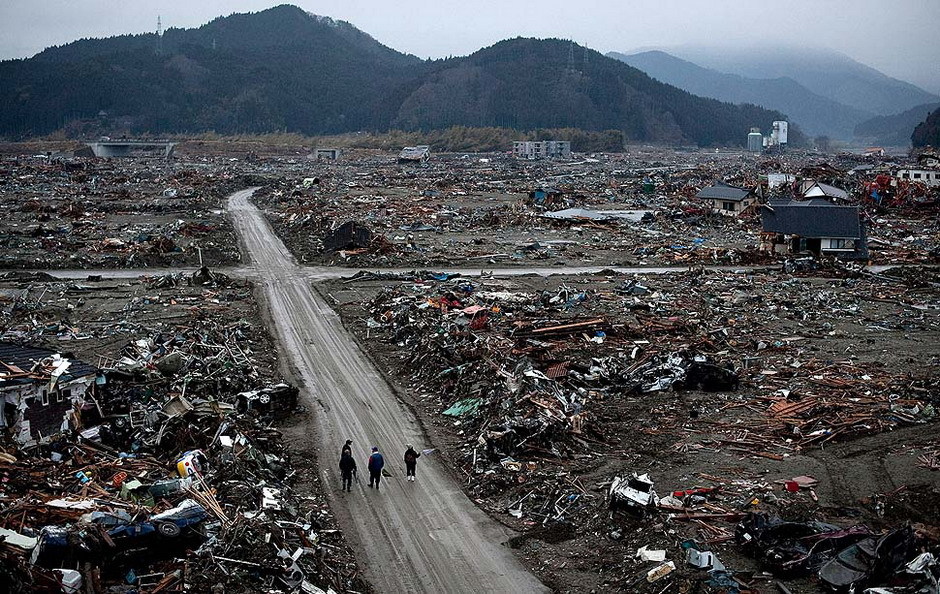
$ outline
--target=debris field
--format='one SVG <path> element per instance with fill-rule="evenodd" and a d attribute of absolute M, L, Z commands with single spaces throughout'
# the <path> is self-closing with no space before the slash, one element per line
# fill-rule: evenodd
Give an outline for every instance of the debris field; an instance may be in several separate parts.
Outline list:
<path fill-rule="evenodd" d="M 13 405 L 28 409 L 33 429 L 4 435 L 0 457 L 0 524 L 3 592 L 244 592 L 301 590 L 308 592 L 367 591 L 315 476 L 300 460 L 310 455 L 285 440 L 277 424 L 289 424 L 297 409 L 297 389 L 281 381 L 271 340 L 261 323 L 250 283 L 204 269 L 191 274 L 177 273 L 120 280 L 92 278 L 62 281 L 43 273 L 7 272 L 0 280 L 0 382 L 4 388 L 7 425 L 14 424 Z M 45 388 L 62 360 L 70 363 L 69 369 L 90 369 L 93 388 L 78 396 L 65 371 L 50 404 L 28 397 L 30 390 Z M 27 396 L 15 402 L 9 385 L 21 386 Z M 45 434 L 39 423 L 48 417 L 53 429 Z M 68 384 L 72 397 L 60 396 Z M 28 362 L 12 365 L 15 355 Z"/>
<path fill-rule="evenodd" d="M 312 287 L 322 295 L 427 430 L 427 445 L 442 455 L 469 498 L 516 534 L 507 544 L 548 587 L 559 592 L 803 593 L 807 592 L 935 593 L 940 572 L 940 445 L 934 425 L 940 400 L 940 254 L 940 190 L 892 177 L 914 158 L 800 153 L 765 155 L 636 147 L 619 154 L 574 155 L 572 160 L 521 161 L 504 154 L 433 154 L 425 162 L 399 163 L 396 152 L 358 151 L 325 163 L 280 147 L 243 154 L 205 143 L 178 151 L 177 161 L 145 158 L 103 160 L 59 153 L 12 156 L 16 147 L 0 146 L 0 201 L 7 214 L 0 226 L 0 392 L 4 398 L 0 452 L 0 590 L 15 592 L 370 592 L 357 560 L 331 511 L 305 436 L 309 417 L 244 277 L 235 229 L 223 210 L 223 198 L 236 190 L 258 186 L 253 199 L 300 264 L 318 268 Z M 870 261 L 850 261 L 788 238 L 770 251 L 761 211 L 786 198 L 857 208 Z M 714 184 L 731 184 L 755 200 L 741 212 L 714 210 L 698 193 Z M 552 269 L 587 267 L 595 272 L 552 274 Z"/>

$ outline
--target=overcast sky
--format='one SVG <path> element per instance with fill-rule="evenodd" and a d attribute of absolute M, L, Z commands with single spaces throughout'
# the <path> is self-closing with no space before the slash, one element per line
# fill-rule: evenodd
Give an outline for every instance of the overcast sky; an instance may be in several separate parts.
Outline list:
<path fill-rule="evenodd" d="M 694 44 L 749 45 L 763 40 L 785 45 L 801 44 L 832 48 L 890 75 L 919 85 L 932 92 L 940 92 L 940 0 L 620 0 L 408 0 L 296 0 L 292 3 L 314 13 L 348 21 L 388 46 L 423 58 L 465 55 L 508 37 L 525 36 L 567 38 L 605 53 L 643 47 Z M 0 0 L 0 59 L 28 57 L 50 45 L 59 45 L 84 37 L 98 37 L 154 31 L 159 14 L 165 27 L 196 27 L 217 16 L 261 10 L 284 2 L 255 0 Z"/>

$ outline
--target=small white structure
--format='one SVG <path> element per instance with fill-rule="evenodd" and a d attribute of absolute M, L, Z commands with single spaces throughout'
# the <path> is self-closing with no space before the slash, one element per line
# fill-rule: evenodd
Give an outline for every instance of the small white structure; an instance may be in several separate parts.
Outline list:
<path fill-rule="evenodd" d="M 791 184 L 796 181 L 796 176 L 792 174 L 780 173 L 771 173 L 767 175 L 768 181 L 768 189 L 772 190 L 778 187 Z"/>
<path fill-rule="evenodd" d="M 930 187 L 940 186 L 940 170 L 918 169 L 903 169 L 898 171 L 897 176 L 898 179 L 921 182 Z"/>
<path fill-rule="evenodd" d="M 550 140 L 546 141 L 515 141 L 513 144 L 513 153 L 515 157 L 526 159 L 559 158 L 570 158 L 571 154 L 571 146 L 569 141 L 561 141 Z"/>
<path fill-rule="evenodd" d="M 341 157 L 342 151 L 336 148 L 316 148 L 314 155 L 314 159 L 317 161 L 327 161 L 325 160 L 333 161 L 337 160 Z"/>
<path fill-rule="evenodd" d="M 763 138 L 759 128 L 752 127 L 747 139 L 747 148 L 748 152 L 754 152 L 758 153 L 762 151 L 763 145 Z"/>

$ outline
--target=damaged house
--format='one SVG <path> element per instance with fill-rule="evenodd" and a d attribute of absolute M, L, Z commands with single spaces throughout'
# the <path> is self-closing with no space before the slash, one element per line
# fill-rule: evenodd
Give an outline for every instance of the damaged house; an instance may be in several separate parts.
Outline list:
<path fill-rule="evenodd" d="M 859 208 L 855 206 L 839 206 L 821 198 L 803 201 L 773 201 L 761 207 L 762 235 L 762 250 L 785 254 L 811 253 L 815 256 L 829 255 L 842 259 L 868 260 L 867 233 Z"/>
<path fill-rule="evenodd" d="M 747 210 L 758 201 L 753 191 L 720 182 L 717 182 L 711 186 L 702 189 L 695 196 L 700 199 L 713 210 L 729 216 L 735 216 Z"/>
<path fill-rule="evenodd" d="M 0 409 L 0 425 L 13 433 L 13 438 L 23 446 L 34 445 L 44 437 L 58 432 L 68 425 L 74 403 L 82 401 L 85 395 L 95 384 L 98 373 L 96 368 L 84 362 L 64 356 L 50 350 L 0 342 L 0 395 L 3 405 Z"/>
<path fill-rule="evenodd" d="M 839 188 L 813 180 L 805 180 L 803 184 L 801 195 L 807 199 L 820 198 L 843 202 L 848 201 L 850 197 L 847 192 Z"/>

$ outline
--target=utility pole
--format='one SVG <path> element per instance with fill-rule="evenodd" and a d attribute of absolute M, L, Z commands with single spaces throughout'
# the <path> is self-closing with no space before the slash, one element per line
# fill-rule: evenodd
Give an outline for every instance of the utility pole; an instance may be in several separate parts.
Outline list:
<path fill-rule="evenodd" d="M 157 38 L 157 54 L 161 56 L 163 52 L 162 43 L 162 38 L 163 34 L 161 18 L 158 14 L 156 34 Z"/>

